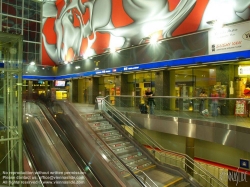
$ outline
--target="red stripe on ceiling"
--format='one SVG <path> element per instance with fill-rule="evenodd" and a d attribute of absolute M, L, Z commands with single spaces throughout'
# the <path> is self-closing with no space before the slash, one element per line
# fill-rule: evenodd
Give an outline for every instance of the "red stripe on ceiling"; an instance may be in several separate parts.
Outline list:
<path fill-rule="evenodd" d="M 99 54 L 103 53 L 105 50 L 106 49 L 108 48 L 110 39 L 110 34 L 106 33 L 102 33 L 96 32 L 96 40 L 92 46 L 93 49 L 95 49 L 96 53 Z"/>
<path fill-rule="evenodd" d="M 198 28 L 206 7 L 209 1 L 210 0 L 197 0 L 197 1 L 194 8 L 193 9 L 183 22 L 180 25 L 172 34 L 172 36 L 176 36 L 180 35 L 197 31 Z"/>
<path fill-rule="evenodd" d="M 179 4 L 180 0 L 166 0 L 168 1 L 169 11 L 173 11 L 177 6 Z"/>
<path fill-rule="evenodd" d="M 114 27 L 118 28 L 116 27 L 122 27 L 130 24 L 134 22 L 132 18 L 130 18 L 128 14 L 126 12 L 123 7 L 123 3 L 121 2 L 124 0 L 112 0 L 112 12 L 111 19 L 114 26 Z"/>
<path fill-rule="evenodd" d="M 48 18 L 44 24 L 43 27 L 42 33 L 45 35 L 47 43 L 51 44 L 55 44 L 56 42 L 56 34 L 54 30 L 54 26 L 56 18 Z"/>

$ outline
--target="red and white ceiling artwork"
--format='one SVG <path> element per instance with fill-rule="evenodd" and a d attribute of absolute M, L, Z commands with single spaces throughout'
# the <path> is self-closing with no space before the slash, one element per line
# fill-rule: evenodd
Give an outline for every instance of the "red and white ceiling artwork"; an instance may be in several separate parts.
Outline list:
<path fill-rule="evenodd" d="M 133 0 L 58 0 L 55 2 L 46 2 L 43 6 L 43 23 L 42 36 L 43 40 L 42 51 L 42 64 L 47 65 L 57 65 L 65 62 L 69 62 L 80 57 L 85 57 L 103 53 L 108 49 L 119 49 L 129 47 L 133 45 L 138 45 L 143 38 L 148 37 L 154 37 L 158 39 L 186 34 L 209 28 L 212 26 L 208 23 L 215 20 L 224 24 L 247 20 L 249 20 L 250 14 L 250 0 Z"/>

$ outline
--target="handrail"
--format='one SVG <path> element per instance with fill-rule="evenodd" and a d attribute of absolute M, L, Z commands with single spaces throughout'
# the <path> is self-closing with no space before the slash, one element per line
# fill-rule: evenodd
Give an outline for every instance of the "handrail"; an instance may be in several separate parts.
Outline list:
<path fill-rule="evenodd" d="M 184 99 L 213 99 L 215 98 L 221 100 L 246 100 L 250 101 L 250 98 L 242 98 L 244 97 L 238 98 L 233 98 L 229 97 L 231 98 L 223 97 L 212 97 L 206 96 L 208 97 L 193 97 L 183 96 L 185 97 L 181 96 L 150 96 L 153 98 L 169 98 Z M 145 96 L 141 96 L 127 95 L 117 95 L 114 97 L 128 97 L 132 98 L 130 97 L 137 98 L 142 98 Z M 102 98 L 104 99 L 106 99 L 112 96 L 108 95 L 104 97 Z"/>
<path fill-rule="evenodd" d="M 163 152 L 168 152 L 180 155 L 182 155 L 187 159 L 188 163 L 191 163 L 202 172 L 204 173 L 204 175 L 209 177 L 210 178 L 214 178 L 216 183 L 221 186 L 225 186 L 222 182 L 211 174 L 211 173 L 201 166 L 199 164 L 195 163 L 193 159 L 187 155 L 182 153 L 178 153 L 170 150 L 167 150 L 164 148 L 159 144 L 150 138 L 139 128 L 130 120 L 123 114 L 109 103 L 106 99 L 110 96 L 107 96 L 102 99 L 103 108 L 101 108 L 105 111 L 107 107 L 113 111 L 109 111 L 114 113 L 111 114 L 115 115 L 120 121 L 121 119 L 129 125 L 126 127 L 130 128 L 131 125 L 136 131 L 153 144 L 154 147 L 151 148 L 155 150 L 157 149 Z M 185 162 L 185 166 L 193 170 L 194 173 L 198 173 Z M 205 181 L 209 183 L 211 183 L 208 181 L 204 178 Z M 164 96 L 167 98 L 169 98 L 169 96 Z M 186 100 L 186 96 L 181 98 L 185 98 Z M 196 97 L 200 99 L 202 98 L 200 97 Z M 133 96 L 136 97 L 138 96 Z M 141 97 L 140 95 L 139 97 Z M 155 97 L 157 97 L 156 95 Z M 176 98 L 175 96 L 174 98 Z M 180 98 L 179 96 L 178 98 Z M 116 113 L 118 114 L 115 114 Z"/>
<path fill-rule="evenodd" d="M 39 186 L 40 185 L 43 187 L 44 187 L 44 185 L 40 176 L 38 173 L 37 169 L 30 155 L 30 151 L 29 151 L 25 142 L 23 142 L 23 147 L 24 155 L 25 155 L 27 159 L 34 168 L 32 168 L 36 171 L 32 173 L 35 173 L 37 177 L 40 182 Z"/>

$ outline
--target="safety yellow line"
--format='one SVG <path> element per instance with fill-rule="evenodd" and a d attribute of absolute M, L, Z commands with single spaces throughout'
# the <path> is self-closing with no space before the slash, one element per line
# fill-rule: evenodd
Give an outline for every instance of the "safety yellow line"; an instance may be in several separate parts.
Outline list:
<path fill-rule="evenodd" d="M 164 186 L 164 187 L 168 187 L 182 180 L 183 178 L 180 177 L 171 182 L 165 185 Z"/>

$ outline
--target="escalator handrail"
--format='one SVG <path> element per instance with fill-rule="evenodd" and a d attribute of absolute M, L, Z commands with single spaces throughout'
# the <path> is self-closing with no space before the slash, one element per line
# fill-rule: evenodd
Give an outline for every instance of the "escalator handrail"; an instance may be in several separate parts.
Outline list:
<path fill-rule="evenodd" d="M 30 152 L 27 147 L 26 143 L 23 141 L 23 150 L 25 155 L 33 167 L 33 169 L 36 171 L 34 173 L 36 174 L 40 182 L 42 182 L 39 184 L 43 186 L 41 187 L 44 187 L 44 185 L 42 181 L 42 180 L 38 174 L 38 171 L 31 156 L 30 157 Z"/>

